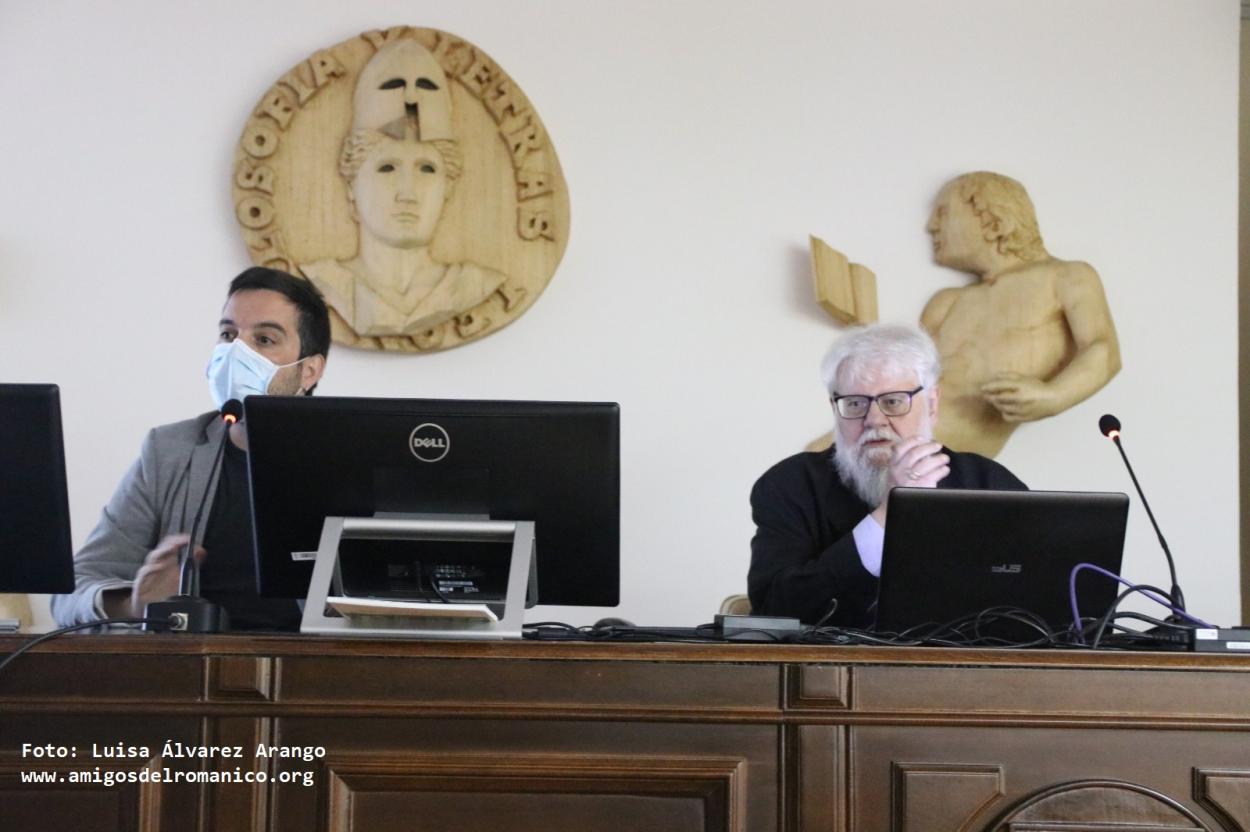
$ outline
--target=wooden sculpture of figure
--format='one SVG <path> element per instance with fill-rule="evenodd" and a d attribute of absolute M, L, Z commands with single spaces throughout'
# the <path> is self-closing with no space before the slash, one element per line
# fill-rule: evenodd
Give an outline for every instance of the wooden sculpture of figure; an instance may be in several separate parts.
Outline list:
<path fill-rule="evenodd" d="M 1087 263 L 1054 259 L 1044 247 L 1031 201 L 1021 183 L 996 173 L 974 172 L 953 179 L 940 191 L 928 225 L 936 263 L 973 274 L 978 280 L 967 286 L 940 290 L 927 304 L 920 321 L 936 342 L 942 359 L 943 419 L 936 438 L 949 447 L 993 457 L 1000 451 L 1019 423 L 1056 415 L 1092 395 L 1119 371 L 1121 363 L 1117 336 L 1099 276 Z"/>
<path fill-rule="evenodd" d="M 323 293 L 330 307 L 337 338 L 345 326 L 360 340 L 392 336 L 417 336 L 485 301 L 507 278 L 500 272 L 468 262 L 447 264 L 435 260 L 429 246 L 462 166 L 460 150 L 452 134 L 452 104 L 446 74 L 431 53 L 413 39 L 403 38 L 381 48 L 360 73 L 353 97 L 353 125 L 343 144 L 338 170 L 347 183 L 359 240 L 356 256 L 344 261 L 328 259 L 300 265 L 301 270 Z"/>

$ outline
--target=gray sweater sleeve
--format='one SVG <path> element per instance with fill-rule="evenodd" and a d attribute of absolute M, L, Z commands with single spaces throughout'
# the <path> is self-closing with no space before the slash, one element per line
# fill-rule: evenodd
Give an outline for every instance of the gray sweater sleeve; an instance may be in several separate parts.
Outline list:
<path fill-rule="evenodd" d="M 139 457 L 128 470 L 102 512 L 99 521 L 75 556 L 75 589 L 71 594 L 53 596 L 51 603 L 53 615 L 60 626 L 82 623 L 103 617 L 100 601 L 101 591 L 114 588 L 129 589 L 147 554 L 162 537 L 163 523 L 159 507 L 162 488 L 160 446 L 154 429 L 145 436 Z"/>

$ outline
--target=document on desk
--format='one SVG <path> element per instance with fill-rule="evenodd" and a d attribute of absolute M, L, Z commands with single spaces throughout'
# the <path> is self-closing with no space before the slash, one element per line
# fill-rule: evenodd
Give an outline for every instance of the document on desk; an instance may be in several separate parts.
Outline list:
<path fill-rule="evenodd" d="M 417 618 L 451 618 L 498 622 L 498 617 L 486 604 L 404 601 L 358 597 L 328 596 L 326 603 L 344 616 L 395 616 Z"/>

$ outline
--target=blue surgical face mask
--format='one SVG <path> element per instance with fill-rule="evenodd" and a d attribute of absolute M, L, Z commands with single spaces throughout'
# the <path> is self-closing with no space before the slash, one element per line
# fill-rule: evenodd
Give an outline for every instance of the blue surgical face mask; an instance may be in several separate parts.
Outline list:
<path fill-rule="evenodd" d="M 277 365 L 251 348 L 239 337 L 230 342 L 216 344 L 206 370 L 211 395 L 217 408 L 221 409 L 228 400 L 235 399 L 242 401 L 247 395 L 266 395 L 271 381 L 278 370 L 300 363 L 304 359 L 285 365 Z"/>

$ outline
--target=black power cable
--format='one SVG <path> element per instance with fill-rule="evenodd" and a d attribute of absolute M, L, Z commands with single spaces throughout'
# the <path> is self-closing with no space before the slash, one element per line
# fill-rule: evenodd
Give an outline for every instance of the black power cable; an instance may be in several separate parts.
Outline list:
<path fill-rule="evenodd" d="M 0 664 L 0 672 L 18 657 L 37 645 L 68 633 L 81 630 L 111 625 L 150 625 L 154 629 L 172 629 L 176 622 L 171 618 L 119 618 L 117 619 L 101 619 L 81 624 L 68 626 L 42 634 L 23 645 L 8 655 Z"/>

